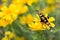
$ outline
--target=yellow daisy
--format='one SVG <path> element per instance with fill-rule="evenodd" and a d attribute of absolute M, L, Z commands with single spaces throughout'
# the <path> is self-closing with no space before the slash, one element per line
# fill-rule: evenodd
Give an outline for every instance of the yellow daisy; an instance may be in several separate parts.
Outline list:
<path fill-rule="evenodd" d="M 16 5 L 10 5 L 9 7 L 5 6 L 4 6 L 1 8 L 2 12 L 0 12 L 1 14 L 0 18 L 1 16 L 1 20 L 2 20 L 6 21 L 4 22 L 8 24 L 4 24 L 5 26 L 12 23 L 17 17 L 18 16 L 17 12 L 18 12 L 15 6 Z M 1 26 L 3 26 L 2 24 Z M 0 21 L 0 23 L 1 23 L 1 22 Z"/>
<path fill-rule="evenodd" d="M 46 29 L 50 29 L 50 27 L 46 24 L 44 22 L 41 22 L 40 17 L 39 18 L 35 17 L 34 20 L 29 24 L 28 25 L 30 30 L 46 30 Z M 51 17 L 48 20 L 49 23 L 50 23 L 51 27 L 54 27 L 55 25 L 52 23 L 55 19 L 53 17 Z M 45 15 L 47 17 L 47 14 Z M 38 15 L 39 16 L 39 15 Z"/>

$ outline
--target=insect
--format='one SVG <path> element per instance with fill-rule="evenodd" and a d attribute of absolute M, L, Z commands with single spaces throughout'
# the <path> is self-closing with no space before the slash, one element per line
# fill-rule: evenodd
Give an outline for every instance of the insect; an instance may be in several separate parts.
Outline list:
<path fill-rule="evenodd" d="M 41 13 L 37 10 L 38 12 L 39 18 L 40 16 L 41 22 L 42 22 L 46 24 L 50 27 L 51 30 L 52 28 L 52 27 L 48 21 L 49 17 L 46 17 Z"/>

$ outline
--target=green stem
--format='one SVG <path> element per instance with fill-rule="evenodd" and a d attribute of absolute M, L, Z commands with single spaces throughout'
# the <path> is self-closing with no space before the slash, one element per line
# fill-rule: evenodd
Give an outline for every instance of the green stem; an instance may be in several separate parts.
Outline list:
<path fill-rule="evenodd" d="M 31 31 L 27 30 L 18 23 L 18 21 L 15 21 L 15 22 L 18 26 L 23 32 L 29 32 Z"/>
<path fill-rule="evenodd" d="M 15 33 L 15 31 L 12 26 L 13 25 L 10 25 L 12 32 Z M 15 39 L 13 40 L 16 40 L 16 36 L 15 34 Z"/>

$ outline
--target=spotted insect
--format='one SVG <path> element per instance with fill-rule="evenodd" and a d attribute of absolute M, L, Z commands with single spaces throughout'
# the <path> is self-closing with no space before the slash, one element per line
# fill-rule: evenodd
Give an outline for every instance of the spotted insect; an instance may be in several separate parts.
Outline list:
<path fill-rule="evenodd" d="M 52 27 L 48 21 L 49 17 L 45 17 L 42 13 L 39 13 L 41 12 L 37 10 L 38 12 L 39 18 L 40 16 L 41 22 L 42 22 L 46 24 L 50 27 L 51 30 L 52 28 Z"/>

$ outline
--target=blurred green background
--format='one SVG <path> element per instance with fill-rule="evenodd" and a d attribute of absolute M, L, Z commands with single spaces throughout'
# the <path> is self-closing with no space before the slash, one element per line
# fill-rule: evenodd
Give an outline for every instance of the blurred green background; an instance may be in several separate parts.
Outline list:
<path fill-rule="evenodd" d="M 55 11 L 54 9 L 54 11 L 49 13 L 50 18 L 51 16 L 55 18 L 55 22 L 53 23 L 55 23 L 55 27 L 53 28 L 52 33 L 50 30 L 40 31 L 35 31 L 37 32 L 29 30 L 28 31 L 28 27 L 25 27 L 28 25 L 23 25 L 19 24 L 18 20 L 20 18 L 17 18 L 17 20 L 16 20 L 10 25 L 8 25 L 13 27 L 7 27 L 6 30 L 9 30 L 12 31 L 14 29 L 15 34 L 18 36 L 24 36 L 25 38 L 25 40 L 60 40 L 60 8 L 57 7 Z M 36 12 L 35 9 L 37 8 L 41 10 L 42 9 L 48 6 L 51 6 L 45 2 L 47 1 L 45 0 L 39 0 L 39 2 L 35 4 L 32 4 L 32 6 L 28 6 L 29 8 L 28 12 L 27 12 L 23 15 L 29 14 L 27 13 L 32 13 L 33 16 Z M 53 1 L 58 2 L 60 3 L 59 1 L 60 1 L 60 0 L 55 0 Z M 20 14 L 19 16 L 21 16 Z M 17 28 L 17 26 L 18 26 L 18 27 Z M 59 5 L 60 5 L 60 4 L 59 4 Z M 12 30 L 11 30 L 11 29 L 12 29 Z"/>

